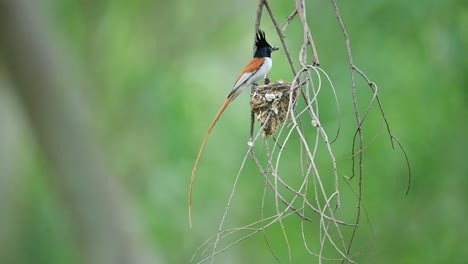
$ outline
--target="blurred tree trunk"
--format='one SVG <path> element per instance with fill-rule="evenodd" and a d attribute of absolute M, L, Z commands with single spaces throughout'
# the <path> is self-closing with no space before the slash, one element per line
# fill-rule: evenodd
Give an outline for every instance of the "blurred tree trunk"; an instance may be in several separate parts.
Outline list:
<path fill-rule="evenodd" d="M 20 172 L 15 160 L 19 153 L 20 146 L 20 139 L 25 138 L 21 136 L 22 127 L 16 119 L 15 110 L 15 105 L 12 101 L 12 96 L 9 90 L 3 89 L 7 85 L 2 81 L 3 77 L 2 70 L 0 66 L 0 263 L 16 263 L 21 250 L 19 247 L 23 220 L 24 215 L 21 213 L 25 211 L 25 177 L 20 177 L 24 174 Z"/>
<path fill-rule="evenodd" d="M 107 168 L 98 146 L 94 140 L 85 101 L 79 95 L 83 83 L 70 68 L 63 49 L 59 45 L 44 19 L 45 15 L 38 13 L 37 1 L 19 0 L 0 0 L 0 57 L 5 65 L 28 116 L 35 136 L 47 160 L 50 171 L 48 180 L 57 191 L 76 235 L 83 263 L 100 264 L 113 263 L 158 263 L 143 242 L 138 227 L 138 222 L 126 196 Z"/>

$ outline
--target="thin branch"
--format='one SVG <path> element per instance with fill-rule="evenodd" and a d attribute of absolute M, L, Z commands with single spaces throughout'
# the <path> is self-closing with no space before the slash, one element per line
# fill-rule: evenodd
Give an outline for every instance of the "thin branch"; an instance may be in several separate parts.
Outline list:
<path fill-rule="evenodd" d="M 288 18 L 281 24 L 283 25 L 281 29 L 282 32 L 284 32 L 289 25 L 294 19 L 297 14 L 297 9 L 294 9 L 290 16 L 288 16 Z"/>
<path fill-rule="evenodd" d="M 357 100 L 356 87 L 353 59 L 351 49 L 349 36 L 346 29 L 340 14 L 340 12 L 336 2 L 336 0 L 331 0 L 340 28 L 344 36 L 350 69 L 352 85 L 352 95 L 356 121 L 358 125 L 357 129 L 359 137 L 359 149 L 363 149 L 364 138 L 361 125 L 360 127 L 361 121 Z M 363 173 L 363 153 L 361 150 L 359 153 L 359 180 L 358 187 L 359 185 L 358 196 L 358 202 L 356 220 L 356 225 L 353 230 L 348 246 L 347 255 L 350 256 L 351 247 L 353 243 L 357 230 L 357 226 L 359 225 L 360 221 L 362 202 L 362 195 Z M 353 145 L 352 152 L 354 153 L 354 140 Z M 354 154 L 352 160 L 354 165 Z M 343 259 L 342 264 L 347 260 Z"/>
<path fill-rule="evenodd" d="M 276 29 L 281 42 L 287 58 L 292 70 L 293 74 L 296 75 L 297 73 L 296 68 L 293 61 L 286 43 L 285 37 L 282 30 L 281 29 L 271 9 L 269 2 L 269 0 L 261 0 L 259 1 L 264 1 L 264 4 L 269 14 L 274 26 Z"/>
<path fill-rule="evenodd" d="M 315 66 L 319 66 L 320 62 L 319 61 L 318 54 L 316 48 L 306 17 L 306 12 L 304 6 L 304 0 L 295 0 L 296 5 L 296 9 L 303 25 L 305 39 L 304 42 L 310 44 L 312 51 L 313 57 L 313 61 L 312 65 Z"/>

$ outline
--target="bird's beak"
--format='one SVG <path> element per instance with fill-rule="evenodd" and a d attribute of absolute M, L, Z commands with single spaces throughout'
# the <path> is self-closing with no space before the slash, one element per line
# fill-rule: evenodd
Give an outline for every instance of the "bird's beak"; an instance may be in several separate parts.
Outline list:
<path fill-rule="evenodd" d="M 274 46 L 272 47 L 272 51 L 276 51 L 280 49 L 278 48 L 280 47 Z"/>

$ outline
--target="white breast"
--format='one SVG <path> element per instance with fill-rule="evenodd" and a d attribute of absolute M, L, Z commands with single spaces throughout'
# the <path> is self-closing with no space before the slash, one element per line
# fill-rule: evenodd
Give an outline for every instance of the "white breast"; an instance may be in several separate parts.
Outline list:
<path fill-rule="evenodd" d="M 250 83 L 251 84 L 255 83 L 262 79 L 266 77 L 267 73 L 268 74 L 272 67 L 272 59 L 266 56 L 265 61 L 258 71 L 252 76 Z"/>

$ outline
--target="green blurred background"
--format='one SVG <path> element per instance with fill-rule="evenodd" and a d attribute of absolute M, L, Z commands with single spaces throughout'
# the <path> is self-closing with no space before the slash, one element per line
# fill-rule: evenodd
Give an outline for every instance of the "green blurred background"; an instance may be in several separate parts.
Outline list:
<path fill-rule="evenodd" d="M 39 6 L 49 25 L 63 43 L 71 64 L 89 84 L 81 92 L 89 103 L 94 133 L 115 176 L 129 196 L 144 238 L 161 263 L 188 263 L 197 247 L 216 232 L 234 179 L 245 152 L 250 119 L 247 94 L 243 94 L 229 107 L 213 132 L 201 161 L 194 190 L 194 226 L 189 230 L 187 216 L 187 195 L 190 173 L 200 143 L 211 121 L 245 63 L 250 59 L 257 1 L 234 1 L 104 1 L 44 0 Z M 365 154 L 364 204 L 376 238 L 361 236 L 358 244 L 368 246 L 357 260 L 361 263 L 466 263 L 468 244 L 468 164 L 467 160 L 468 102 L 468 3 L 462 0 L 438 1 L 338 1 L 349 34 L 355 63 L 379 86 L 380 96 L 393 131 L 405 147 L 411 163 L 413 182 L 409 195 L 405 196 L 407 168 L 400 152 L 393 150 L 383 132 Z M 2 64 L 0 68 L 0 219 L 0 263 L 80 263 L 70 220 L 65 216 L 66 209 L 53 185 L 47 180 L 48 164 L 6 73 Z M 326 1 L 306 1 L 308 18 L 320 58 L 321 66 L 331 77 L 338 92 L 344 118 L 338 159 L 349 156 L 354 122 L 352 108 L 350 78 L 344 43 L 331 3 Z M 238 208 L 230 215 L 230 222 L 238 226 L 259 218 L 263 181 L 253 162 L 247 162 L 243 182 L 239 188 Z M 219 263 L 276 263 L 263 238 L 258 236 L 231 249 L 220 256 Z M 273 54 L 274 64 L 269 78 L 289 80 L 293 78 L 283 50 Z M 302 27 L 296 19 L 285 32 L 294 60 L 302 41 Z M 294 1 L 272 1 L 270 5 L 281 23 L 294 9 Z M 289 263 L 281 232 L 277 230 L 269 234 L 275 251 L 283 263 Z M 293 263 L 317 263 L 305 253 L 300 238 L 293 242 Z M 280 42 L 265 10 L 262 25 L 270 44 L 279 46 Z M 360 99 L 363 105 L 370 99 L 369 87 L 359 81 Z M 370 132 L 381 126 L 378 112 L 367 121 Z M 336 116 L 325 113 L 335 111 L 334 105 L 321 104 L 322 118 L 330 116 L 336 123 Z M 339 176 L 349 175 L 350 167 L 343 166 Z M 300 229 L 298 222 L 288 230 Z"/>

